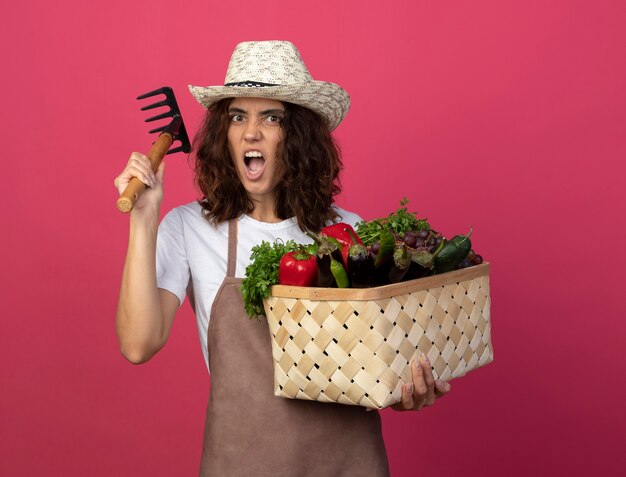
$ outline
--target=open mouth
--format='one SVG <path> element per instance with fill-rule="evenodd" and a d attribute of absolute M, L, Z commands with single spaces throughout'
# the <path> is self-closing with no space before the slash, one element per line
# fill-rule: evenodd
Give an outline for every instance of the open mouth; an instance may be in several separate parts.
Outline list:
<path fill-rule="evenodd" d="M 256 178 L 260 175 L 264 168 L 265 164 L 265 160 L 262 154 L 258 151 L 250 151 L 245 153 L 244 157 L 244 161 L 246 168 L 247 175 L 252 179 Z"/>

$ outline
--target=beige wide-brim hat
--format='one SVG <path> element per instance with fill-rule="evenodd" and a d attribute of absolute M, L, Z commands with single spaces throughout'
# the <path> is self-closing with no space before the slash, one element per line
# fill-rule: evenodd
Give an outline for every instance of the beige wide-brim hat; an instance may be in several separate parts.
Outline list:
<path fill-rule="evenodd" d="M 223 98 L 248 97 L 267 98 L 296 104 L 310 109 L 322 115 L 327 121 L 329 130 L 334 130 L 346 116 L 350 106 L 350 98 L 347 92 L 338 85 L 333 83 L 313 80 L 296 47 L 289 41 L 254 41 L 237 44 L 228 67 L 224 86 L 214 86 L 202 87 L 189 85 L 190 92 L 200 104 L 206 108 Z"/>

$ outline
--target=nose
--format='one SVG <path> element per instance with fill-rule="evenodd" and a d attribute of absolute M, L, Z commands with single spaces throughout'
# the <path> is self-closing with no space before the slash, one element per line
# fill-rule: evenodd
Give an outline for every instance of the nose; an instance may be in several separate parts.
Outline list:
<path fill-rule="evenodd" d="M 258 123 L 254 121 L 248 121 L 244 134 L 245 141 L 255 141 L 260 139 L 260 129 Z"/>

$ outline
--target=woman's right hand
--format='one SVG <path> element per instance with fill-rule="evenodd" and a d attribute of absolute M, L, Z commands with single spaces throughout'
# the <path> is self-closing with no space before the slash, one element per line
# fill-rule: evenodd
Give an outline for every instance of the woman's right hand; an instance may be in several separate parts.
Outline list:
<path fill-rule="evenodd" d="M 156 173 L 152 172 L 152 167 L 150 161 L 146 155 L 138 152 L 133 152 L 130 157 L 126 166 L 122 172 L 114 179 L 114 184 L 120 195 L 124 191 L 133 177 L 137 178 L 147 186 L 145 190 L 138 199 L 134 206 L 133 210 L 140 210 L 145 208 L 150 205 L 159 207 L 163 198 L 163 180 L 165 161 L 162 161 Z"/>

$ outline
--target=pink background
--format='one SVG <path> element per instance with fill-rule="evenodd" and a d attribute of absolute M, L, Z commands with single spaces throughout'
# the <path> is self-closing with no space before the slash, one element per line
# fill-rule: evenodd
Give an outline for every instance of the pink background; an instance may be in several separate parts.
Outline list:
<path fill-rule="evenodd" d="M 134 96 L 165 84 L 175 88 L 188 129 L 195 133 L 203 111 L 186 92 L 186 84 L 221 84 L 234 44 L 248 39 L 289 39 L 296 43 L 315 78 L 338 82 L 351 93 L 352 110 L 337 132 L 346 164 L 340 204 L 371 219 L 394 210 L 402 197 L 445 234 L 456 234 L 474 226 L 474 247 L 492 263 L 492 304 L 494 363 L 455 382 L 451 394 L 434 407 L 418 413 L 382 412 L 393 476 L 621 475 L 625 429 L 623 336 L 626 331 L 623 297 L 625 260 L 624 182 L 626 142 L 626 4 L 621 1 L 339 1 L 135 2 L 114 0 L 85 2 L 24 0 L 4 6 L 1 23 L 3 164 L 0 175 L 2 331 L 0 335 L 0 476 L 148 476 L 197 475 L 204 410 L 209 384 L 188 303 L 181 309 L 167 347 L 150 363 L 135 368 L 120 357 L 114 331 L 114 315 L 127 234 L 127 217 L 117 212 L 112 182 L 132 150 L 147 150 L 151 140 Z M 169 156 L 164 210 L 196 198 L 186 157 Z"/>

